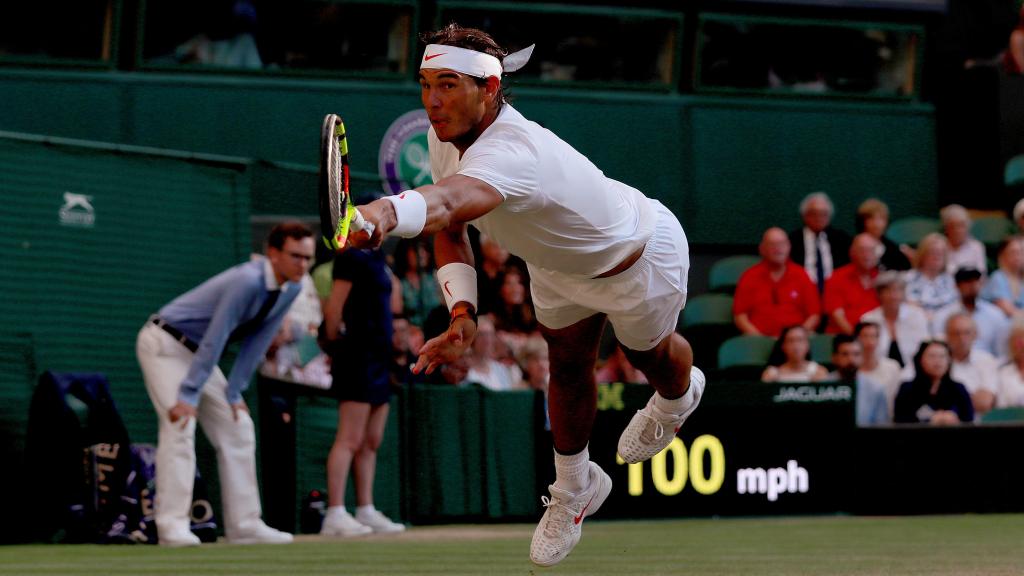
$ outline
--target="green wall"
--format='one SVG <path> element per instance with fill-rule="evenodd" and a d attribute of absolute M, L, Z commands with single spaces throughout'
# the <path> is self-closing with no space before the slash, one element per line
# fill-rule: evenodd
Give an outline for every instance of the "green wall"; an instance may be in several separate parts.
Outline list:
<path fill-rule="evenodd" d="M 170 299 L 217 272 L 246 258 L 249 250 L 249 176 L 246 161 L 25 136 L 0 132 L 0 250 L 4 254 L 0 285 L 0 448 L 8 474 L 2 474 L 0 493 L 16 495 L 25 475 L 20 473 L 31 394 L 39 371 L 103 372 L 110 381 L 113 396 L 135 442 L 156 442 L 156 422 L 135 357 L 135 336 L 149 315 Z M 67 194 L 85 195 L 85 204 L 69 202 Z"/>
<path fill-rule="evenodd" d="M 516 106 L 588 155 L 608 175 L 631 184 L 662 201 L 681 217 L 692 243 L 738 245 L 755 243 L 762 229 L 773 224 L 796 226 L 796 203 L 810 191 L 825 190 L 837 200 L 839 226 L 852 229 L 852 211 L 863 198 L 877 194 L 892 205 L 893 217 L 935 212 L 936 178 L 934 115 L 931 106 L 907 102 L 858 102 L 816 99 L 734 97 L 518 88 L 513 85 Z M 260 77 L 108 72 L 66 72 L 0 69 L 0 129 L 237 156 L 266 161 L 254 176 L 254 210 L 260 214 L 314 213 L 310 183 L 316 160 L 318 130 L 323 114 L 336 111 L 346 120 L 355 172 L 375 175 L 379 144 L 390 123 L 402 113 L 419 108 L 418 87 L 411 82 L 361 82 Z"/>

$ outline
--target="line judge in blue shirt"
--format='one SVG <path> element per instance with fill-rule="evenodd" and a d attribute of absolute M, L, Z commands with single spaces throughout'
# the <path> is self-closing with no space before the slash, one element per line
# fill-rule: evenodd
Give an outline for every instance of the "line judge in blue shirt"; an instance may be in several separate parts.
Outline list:
<path fill-rule="evenodd" d="M 155 517 L 160 545 L 176 547 L 199 545 L 200 541 L 190 530 L 190 512 L 195 471 L 194 437 L 197 420 L 217 452 L 226 536 L 231 543 L 291 543 L 293 535 L 275 530 L 263 523 L 255 469 L 255 429 L 242 395 L 301 287 L 301 279 L 308 270 L 316 249 L 310 229 L 300 223 L 281 223 L 269 233 L 266 258 L 240 264 L 213 277 L 162 307 L 140 331 L 137 341 L 137 355 L 148 392 L 159 418 L 159 436 L 156 464 L 157 499 Z M 228 342 L 241 341 L 241 348 L 227 379 L 217 365 Z"/>

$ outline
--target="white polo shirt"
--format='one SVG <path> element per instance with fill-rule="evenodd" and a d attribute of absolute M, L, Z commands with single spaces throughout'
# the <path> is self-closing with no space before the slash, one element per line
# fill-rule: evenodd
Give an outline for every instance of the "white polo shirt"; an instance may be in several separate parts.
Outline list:
<path fill-rule="evenodd" d="M 532 266 L 573 276 L 591 278 L 611 269 L 647 242 L 655 228 L 657 216 L 648 199 L 638 190 L 608 177 L 584 156 L 550 131 L 525 118 L 509 104 L 504 104 L 497 118 L 466 151 L 462 158 L 453 144 L 441 142 L 432 127 L 427 131 L 433 182 L 455 174 L 477 178 L 494 187 L 504 198 L 504 203 L 471 223 L 512 253 L 522 258 Z"/>
<path fill-rule="evenodd" d="M 999 364 L 993 356 L 983 350 L 972 349 L 965 361 L 952 361 L 951 374 L 952 379 L 964 385 L 971 394 L 985 390 L 997 395 L 999 386 Z"/>

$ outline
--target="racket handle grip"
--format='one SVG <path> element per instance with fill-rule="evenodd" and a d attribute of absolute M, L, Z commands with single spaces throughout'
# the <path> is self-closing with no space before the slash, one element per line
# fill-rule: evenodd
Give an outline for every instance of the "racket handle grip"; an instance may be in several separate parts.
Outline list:
<path fill-rule="evenodd" d="M 354 212 L 350 226 L 353 232 L 365 231 L 370 236 L 372 236 L 376 225 L 366 220 L 361 214 L 357 207 Z"/>

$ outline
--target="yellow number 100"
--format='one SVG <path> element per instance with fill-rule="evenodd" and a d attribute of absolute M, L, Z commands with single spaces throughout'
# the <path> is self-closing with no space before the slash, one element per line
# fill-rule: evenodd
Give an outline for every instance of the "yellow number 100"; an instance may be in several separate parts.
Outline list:
<path fill-rule="evenodd" d="M 686 447 L 679 438 L 675 438 L 667 448 L 651 459 L 651 473 L 654 486 L 658 493 L 668 496 L 679 494 L 685 487 L 688 476 L 696 492 L 705 495 L 715 494 L 721 487 L 725 476 L 725 461 L 723 445 L 715 436 L 703 435 L 695 438 L 688 457 Z M 628 493 L 632 496 L 640 496 L 643 492 L 643 462 L 628 465 Z M 709 455 L 710 471 L 706 475 L 704 468 L 704 455 L 706 451 Z M 669 475 L 666 462 L 668 453 L 672 454 L 673 470 Z M 617 456 L 617 463 L 624 464 L 623 460 Z"/>

